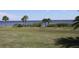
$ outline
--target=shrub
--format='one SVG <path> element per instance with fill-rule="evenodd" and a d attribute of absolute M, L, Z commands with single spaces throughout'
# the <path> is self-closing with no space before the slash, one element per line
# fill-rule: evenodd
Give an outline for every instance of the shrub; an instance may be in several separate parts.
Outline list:
<path fill-rule="evenodd" d="M 56 24 L 57 27 L 68 27 L 72 25 L 69 24 L 59 23 L 61 24 Z"/>
<path fill-rule="evenodd" d="M 13 27 L 23 27 L 23 25 L 21 24 L 14 24 Z"/>
<path fill-rule="evenodd" d="M 72 25 L 70 24 L 68 24 L 60 23 L 58 24 L 50 24 L 46 27 L 68 27 Z"/>
<path fill-rule="evenodd" d="M 35 24 L 31 24 L 30 27 L 41 27 L 41 23 L 33 23 Z"/>
<path fill-rule="evenodd" d="M 31 25 L 32 24 L 27 24 L 26 27 L 30 27 Z"/>
<path fill-rule="evenodd" d="M 48 24 L 47 28 L 48 27 L 55 27 L 57 25 L 53 24 Z"/>

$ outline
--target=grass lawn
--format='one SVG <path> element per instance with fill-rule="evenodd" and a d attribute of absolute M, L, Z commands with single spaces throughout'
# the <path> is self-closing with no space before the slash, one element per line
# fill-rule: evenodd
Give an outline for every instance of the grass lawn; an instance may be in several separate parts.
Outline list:
<path fill-rule="evenodd" d="M 55 45 L 54 46 L 54 41 L 56 38 L 67 37 L 74 37 L 79 36 L 79 31 L 77 30 L 73 30 L 73 29 L 69 27 L 65 27 L 63 28 L 64 27 L 59 28 L 55 27 L 51 27 L 47 28 L 49 27 L 45 28 L 33 27 L 27 27 L 25 28 L 21 27 L 23 28 L 9 27 L 0 27 L 0 47 L 3 48 L 51 48 L 55 47 L 53 48 L 60 47 Z"/>

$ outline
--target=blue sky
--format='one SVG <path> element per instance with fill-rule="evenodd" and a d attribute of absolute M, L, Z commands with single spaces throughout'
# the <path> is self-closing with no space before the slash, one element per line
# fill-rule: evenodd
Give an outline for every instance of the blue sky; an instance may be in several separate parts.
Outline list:
<path fill-rule="evenodd" d="M 79 13 L 77 10 L 0 10 L 0 21 L 4 15 L 5 17 L 5 15 L 9 17 L 10 20 L 19 20 L 25 15 L 26 15 L 30 18 L 27 20 L 42 20 L 44 18 L 49 18 L 53 20 L 71 20 L 69 19 L 73 20 L 77 15 L 78 17 Z"/>

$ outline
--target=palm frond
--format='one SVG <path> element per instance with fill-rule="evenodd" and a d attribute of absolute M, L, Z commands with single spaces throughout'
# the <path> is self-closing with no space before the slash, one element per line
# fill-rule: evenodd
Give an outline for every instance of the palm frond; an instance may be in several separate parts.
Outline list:
<path fill-rule="evenodd" d="M 77 16 L 74 21 L 75 23 L 75 21 L 79 21 L 79 16 Z"/>
<path fill-rule="evenodd" d="M 79 28 L 79 24 L 78 24 L 74 26 L 74 30 L 75 29 Z"/>
<path fill-rule="evenodd" d="M 73 26 L 77 26 L 75 25 L 79 24 L 79 22 L 76 22 L 71 25 Z"/>

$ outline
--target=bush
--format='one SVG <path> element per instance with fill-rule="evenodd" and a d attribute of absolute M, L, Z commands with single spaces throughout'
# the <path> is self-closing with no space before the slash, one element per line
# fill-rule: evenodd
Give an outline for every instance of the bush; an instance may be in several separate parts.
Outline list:
<path fill-rule="evenodd" d="M 47 28 L 48 27 L 55 27 L 57 25 L 53 24 L 48 24 Z"/>
<path fill-rule="evenodd" d="M 50 24 L 46 27 L 67 27 L 71 26 L 71 24 L 67 24 L 61 23 L 59 24 Z"/>
<path fill-rule="evenodd" d="M 30 27 L 31 25 L 32 24 L 27 24 L 26 27 Z"/>
<path fill-rule="evenodd" d="M 67 27 L 72 26 L 70 24 L 66 24 L 62 23 L 60 24 L 56 24 L 57 27 Z"/>
<path fill-rule="evenodd" d="M 31 24 L 30 27 L 41 27 L 41 23 L 33 23 L 35 24 Z"/>
<path fill-rule="evenodd" d="M 14 24 L 13 27 L 23 27 L 23 25 L 21 24 Z"/>

